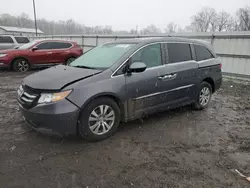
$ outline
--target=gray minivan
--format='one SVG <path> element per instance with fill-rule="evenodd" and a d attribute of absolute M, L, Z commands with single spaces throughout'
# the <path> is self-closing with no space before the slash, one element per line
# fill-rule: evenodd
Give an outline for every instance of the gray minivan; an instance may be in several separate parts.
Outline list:
<path fill-rule="evenodd" d="M 162 38 L 154 38 L 121 40 L 100 45 L 87 52 L 67 66 L 61 65 L 38 72 L 26 77 L 18 90 L 18 101 L 20 106 L 20 110 L 25 120 L 36 130 L 41 132 L 58 133 L 62 135 L 74 135 L 79 134 L 84 138 L 92 141 L 105 139 L 115 133 L 120 121 L 126 122 L 138 118 L 147 114 L 191 104 L 197 109 L 203 109 L 207 107 L 212 95 L 220 86 L 222 81 L 221 64 L 209 44 L 205 42 L 181 38 L 167 37 Z"/>

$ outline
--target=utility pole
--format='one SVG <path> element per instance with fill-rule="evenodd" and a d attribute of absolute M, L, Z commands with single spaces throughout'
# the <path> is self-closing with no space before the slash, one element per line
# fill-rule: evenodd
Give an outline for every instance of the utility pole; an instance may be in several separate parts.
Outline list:
<path fill-rule="evenodd" d="M 36 37 L 37 35 L 37 25 L 36 14 L 35 1 L 36 0 L 33 0 L 33 5 L 34 15 L 35 25 Z"/>

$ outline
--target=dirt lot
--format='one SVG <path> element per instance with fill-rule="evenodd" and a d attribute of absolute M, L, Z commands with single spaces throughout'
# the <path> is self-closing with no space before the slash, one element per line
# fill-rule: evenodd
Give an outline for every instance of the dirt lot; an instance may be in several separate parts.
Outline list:
<path fill-rule="evenodd" d="M 74 138 L 64 139 L 46 136 L 29 130 L 19 113 L 16 98 L 16 89 L 27 74 L 8 72 L 0 72 L 0 187 L 23 188 L 59 188 L 136 187 L 232 187 L 250 187 L 250 183 L 239 177 L 233 170 L 237 169 L 250 176 L 250 84 L 244 85 L 224 81 L 223 87 L 214 95 L 209 108 L 203 111 L 193 111 L 187 107 L 153 115 L 145 119 L 135 121 L 121 125 L 116 135 L 105 141 L 94 143 L 88 143 L 83 140 Z"/>

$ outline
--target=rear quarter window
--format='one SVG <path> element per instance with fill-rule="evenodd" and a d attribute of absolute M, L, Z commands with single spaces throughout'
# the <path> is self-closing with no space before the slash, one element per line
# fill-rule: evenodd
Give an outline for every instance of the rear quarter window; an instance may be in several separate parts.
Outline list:
<path fill-rule="evenodd" d="M 26 44 L 24 43 L 29 43 L 30 42 L 28 38 L 26 37 L 15 37 L 15 38 L 17 42 L 17 43 Z"/>
<path fill-rule="evenodd" d="M 0 43 L 14 43 L 13 39 L 11 37 L 7 36 L 0 36 Z"/>
<path fill-rule="evenodd" d="M 72 47 L 72 44 L 67 42 L 52 42 L 51 45 L 51 49 L 66 49 Z"/>
<path fill-rule="evenodd" d="M 200 61 L 214 58 L 213 54 L 204 46 L 198 45 L 194 45 L 194 48 L 196 57 L 196 61 Z"/>

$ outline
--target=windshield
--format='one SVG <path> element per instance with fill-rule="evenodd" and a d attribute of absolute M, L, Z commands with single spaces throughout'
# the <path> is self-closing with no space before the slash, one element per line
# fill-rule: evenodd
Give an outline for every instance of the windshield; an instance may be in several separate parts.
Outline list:
<path fill-rule="evenodd" d="M 125 54 L 128 50 L 132 48 L 135 44 L 124 44 L 111 43 L 107 44 L 104 44 L 97 47 L 87 52 L 83 55 L 71 63 L 70 66 L 87 68 L 87 67 L 95 69 L 104 69 L 108 68 L 112 65 Z"/>
<path fill-rule="evenodd" d="M 19 49 L 29 49 L 29 48 L 37 43 L 38 42 L 34 41 L 23 45 L 18 48 Z"/>

